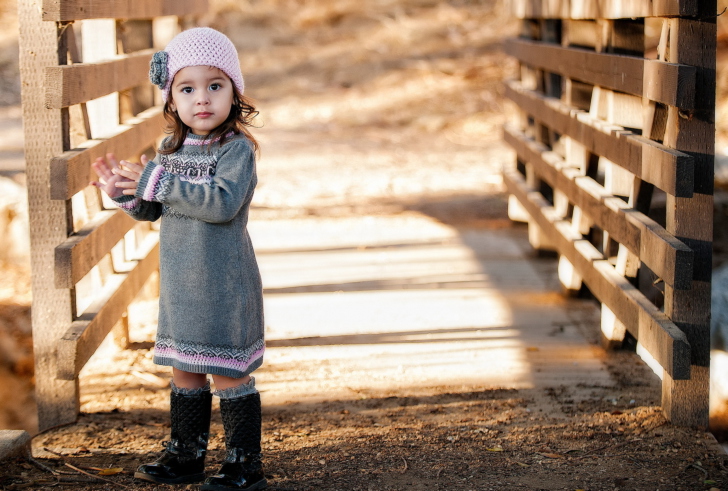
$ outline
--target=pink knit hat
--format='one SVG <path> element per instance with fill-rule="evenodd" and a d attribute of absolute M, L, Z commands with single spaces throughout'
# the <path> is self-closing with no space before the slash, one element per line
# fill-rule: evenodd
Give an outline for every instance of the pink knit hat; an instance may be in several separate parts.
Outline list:
<path fill-rule="evenodd" d="M 211 66 L 221 69 L 232 81 L 242 96 L 244 89 L 244 82 L 240 67 L 238 55 L 235 46 L 225 35 L 211 28 L 202 27 L 190 29 L 180 33 L 171 40 L 164 51 L 156 52 L 151 60 L 149 77 L 153 84 L 157 85 L 162 91 L 163 100 L 167 101 L 173 79 L 178 71 L 189 66 Z"/>

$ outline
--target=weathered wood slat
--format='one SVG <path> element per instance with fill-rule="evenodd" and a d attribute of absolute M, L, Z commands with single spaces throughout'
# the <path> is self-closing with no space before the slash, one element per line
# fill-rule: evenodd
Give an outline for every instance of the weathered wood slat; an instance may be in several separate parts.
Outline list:
<path fill-rule="evenodd" d="M 606 158 L 671 195 L 682 197 L 691 197 L 693 192 L 694 167 L 693 158 L 689 155 L 669 148 L 661 144 L 624 130 L 620 127 L 605 124 L 584 111 L 572 108 L 558 99 L 545 96 L 535 91 L 525 89 L 519 82 L 511 81 L 506 83 L 506 96 L 534 118 L 560 134 L 569 136 L 582 144 L 591 152 Z"/>
<path fill-rule="evenodd" d="M 693 16 L 697 14 L 697 0 L 546 0 L 511 0 L 512 13 L 519 18 L 610 19 L 649 17 Z"/>
<path fill-rule="evenodd" d="M 505 41 L 505 49 L 506 53 L 533 67 L 560 74 L 569 78 L 650 99 L 650 100 L 689 111 L 695 107 L 696 68 L 692 66 L 668 63 L 657 60 L 650 60 L 638 57 L 596 52 L 578 48 L 567 48 L 549 43 L 512 38 Z"/>
<path fill-rule="evenodd" d="M 55 249 L 55 282 L 56 288 L 72 288 L 118 243 L 136 222 L 121 210 L 107 210 L 99 213 L 82 228 Z"/>
<path fill-rule="evenodd" d="M 607 306 L 675 380 L 685 380 L 690 378 L 690 346 L 684 333 L 663 313 L 653 305 L 624 277 L 618 274 L 596 249 L 593 245 L 574 232 L 570 222 L 561 220 L 541 194 L 528 188 L 522 176 L 517 171 L 506 171 L 503 176 L 508 192 L 516 196 L 542 230 L 574 267 L 597 298 Z"/>
<path fill-rule="evenodd" d="M 506 126 L 503 139 L 513 147 L 520 159 L 533 165 L 538 175 L 552 187 L 564 193 L 572 204 L 578 207 L 601 228 L 609 233 L 610 237 L 622 244 L 641 259 L 647 266 L 668 284 L 679 289 L 690 288 L 693 276 L 693 253 L 687 246 L 669 234 L 653 220 L 631 208 L 625 201 L 610 195 L 597 183 L 591 178 L 580 175 L 576 169 L 567 167 L 567 163 L 558 155 L 550 150 L 544 145 L 528 138 L 514 127 Z"/>
<path fill-rule="evenodd" d="M 149 63 L 154 52 L 153 48 L 126 55 L 121 55 L 113 59 L 94 63 L 83 63 L 68 65 L 45 67 L 45 102 L 47 108 L 57 109 L 66 107 L 76 104 L 84 103 L 111 93 L 117 92 L 148 83 Z"/>
<path fill-rule="evenodd" d="M 206 13 L 209 9 L 208 0 L 147 0 L 134 2 L 126 0 L 42 0 L 42 17 L 44 21 L 54 21 L 58 22 L 99 18 L 148 19 L 155 17 L 173 15 L 179 16 L 190 15 L 200 15 Z"/>
<path fill-rule="evenodd" d="M 161 107 L 155 107 L 141 113 L 135 118 L 130 119 L 125 125 L 120 125 L 117 133 L 106 139 L 89 140 L 81 147 L 66 152 L 51 159 L 51 199 L 58 200 L 67 200 L 88 185 L 92 175 L 91 164 L 96 158 L 105 156 L 106 153 L 114 153 L 119 157 L 137 154 L 153 144 L 154 140 L 161 135 L 164 124 L 164 119 Z"/>
<path fill-rule="evenodd" d="M 63 334 L 72 317 L 74 296 L 70 290 L 59 290 L 54 287 L 53 270 L 55 246 L 67 237 L 70 208 L 66 202 L 50 201 L 48 194 L 51 178 L 48 162 L 51 157 L 63 151 L 65 142 L 63 132 L 64 118 L 61 110 L 49 110 L 44 107 L 43 94 L 43 67 L 56 64 L 63 51 L 59 46 L 57 25 L 42 21 L 40 0 L 25 0 L 17 3 L 19 26 L 19 64 L 22 88 L 22 104 L 30 231 L 33 300 L 32 317 L 35 388 L 35 398 L 38 410 L 38 430 L 42 431 L 54 426 L 75 421 L 79 410 L 78 381 L 58 380 L 55 352 L 57 341 Z"/>
<path fill-rule="evenodd" d="M 692 346 L 692 376 L 690 382 L 680 382 L 669 377 L 663 377 L 663 410 L 672 422 L 707 428 L 709 420 L 711 313 L 711 283 L 712 267 L 714 160 L 715 150 L 716 66 L 716 22 L 715 13 L 719 11 L 716 0 L 704 0 L 699 3 L 700 13 L 694 18 L 677 18 L 669 20 L 669 43 L 667 54 L 668 61 L 693 65 L 697 68 L 696 100 L 699 106 L 687 118 L 675 108 L 668 108 L 668 112 L 664 140 L 665 145 L 692 155 L 695 159 L 695 194 L 690 200 L 668 197 L 666 207 L 666 227 L 669 232 L 679 237 L 695 251 L 695 281 L 689 291 L 665 288 L 665 312 L 685 333 Z"/>
<path fill-rule="evenodd" d="M 80 371 L 122 315 L 151 274 L 158 268 L 159 262 L 158 254 L 159 250 L 158 240 L 155 233 L 147 238 L 140 249 L 140 253 L 143 257 L 131 272 L 123 274 L 117 274 L 110 278 L 102 294 L 67 330 L 63 337 L 57 342 L 57 377 L 62 380 L 72 380 L 77 377 Z"/>

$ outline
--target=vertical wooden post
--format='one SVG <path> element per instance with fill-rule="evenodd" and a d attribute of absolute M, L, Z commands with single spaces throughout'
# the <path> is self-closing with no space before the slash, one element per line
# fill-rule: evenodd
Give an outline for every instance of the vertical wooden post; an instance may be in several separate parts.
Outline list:
<path fill-rule="evenodd" d="M 693 280 L 690 290 L 675 290 L 665 285 L 665 312 L 685 333 L 691 346 L 691 379 L 683 381 L 674 380 L 665 373 L 663 379 L 663 409 L 670 420 L 677 424 L 707 428 L 709 413 L 709 383 L 712 237 L 715 110 L 716 24 L 716 0 L 699 1 L 700 14 L 696 19 L 676 18 L 670 20 L 669 62 L 687 64 L 697 67 L 696 91 L 695 99 L 697 107 L 694 112 L 686 113 L 674 107 L 669 107 L 665 141 L 666 145 L 691 155 L 695 160 L 695 190 L 692 198 L 678 198 L 668 195 L 666 219 L 666 229 L 691 248 L 695 255 Z"/>
<path fill-rule="evenodd" d="M 42 20 L 42 2 L 38 0 L 18 1 L 20 27 L 19 36 L 22 101 L 25 135 L 25 152 L 29 207 L 33 301 L 32 312 L 36 389 L 36 397 L 38 408 L 39 430 L 76 420 L 79 408 L 78 397 L 78 381 L 64 381 L 56 378 L 56 342 L 61 337 L 73 318 L 73 294 L 71 290 L 54 288 L 54 248 L 66 239 L 70 222 L 70 202 L 50 200 L 50 159 L 65 150 L 66 139 L 61 130 L 64 126 L 63 110 L 46 109 L 44 103 L 44 67 L 59 64 L 58 34 L 56 23 Z"/>

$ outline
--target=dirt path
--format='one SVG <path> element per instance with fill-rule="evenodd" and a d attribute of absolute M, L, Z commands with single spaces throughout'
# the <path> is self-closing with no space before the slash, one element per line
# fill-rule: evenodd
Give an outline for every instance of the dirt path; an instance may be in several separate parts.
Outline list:
<path fill-rule="evenodd" d="M 521 489 L 528 490 L 665 490 L 728 489 L 725 456 L 708 433 L 667 425 L 659 410 L 659 381 L 631 351 L 604 353 L 597 345 L 597 313 L 592 303 L 558 296 L 552 259 L 533 260 L 529 281 L 507 269 L 509 255 L 527 254 L 525 230 L 506 219 L 506 203 L 498 170 L 512 158 L 499 139 L 507 107 L 499 96 L 501 80 L 513 65 L 497 51 L 500 38 L 515 28 L 498 2 L 268 0 L 245 2 L 245 14 L 232 2 L 217 2 L 208 22 L 228 32 L 240 48 L 248 93 L 259 101 L 263 152 L 251 227 L 261 258 L 271 313 L 268 362 L 258 375 L 265 403 L 263 448 L 273 490 Z M 82 374 L 82 414 L 78 423 L 34 437 L 34 454 L 45 469 L 19 460 L 0 471 L 0 489 L 165 489 L 132 481 L 135 466 L 153 457 L 168 434 L 167 372 L 151 363 L 154 302 L 140 302 L 131 310 L 135 350 L 118 351 L 108 343 Z M 361 305 L 344 301 L 396 291 L 404 304 L 416 290 L 422 316 L 396 318 L 397 331 L 332 329 L 338 319 L 320 314 L 313 299 L 343 303 L 341 318 L 355 319 Z M 511 364 L 499 379 L 489 368 L 482 346 L 513 341 L 505 331 L 538 323 L 527 310 L 537 301 L 560 308 L 568 301 L 573 316 L 549 327 L 549 340 L 514 344 L 528 371 Z M 520 324 L 504 318 L 497 339 L 488 339 L 477 323 L 504 310 L 485 311 L 486 293 L 511 284 L 521 289 L 501 294 L 500 301 L 522 315 Z M 417 322 L 430 326 L 438 322 L 438 310 L 428 308 L 449 295 L 459 315 L 473 315 L 451 332 L 416 329 Z M 544 352 L 577 339 L 588 358 L 564 360 L 557 372 L 538 362 Z M 444 344 L 455 345 L 453 366 L 428 371 L 418 359 L 430 360 Z M 366 361 L 385 359 L 379 344 L 390 351 L 400 345 L 428 351 L 402 352 L 396 365 L 390 358 L 380 371 L 367 370 Z M 221 423 L 215 410 L 211 456 L 215 462 L 222 454 Z M 305 335 L 295 329 L 303 316 L 316 321 Z M 593 370 L 589 383 L 574 383 L 578 370 Z M 528 298 L 524 293 L 532 282 L 545 292 Z M 503 253 L 488 258 L 484 252 L 499 244 Z M 97 477 L 101 468 L 123 469 L 104 477 Z M 479 371 L 469 370 L 468 354 L 481 353 L 472 363 Z M 463 268 L 438 270 L 444 263 Z M 325 250 L 327 264 L 316 264 Z M 488 276 L 500 267 L 507 272 Z"/>

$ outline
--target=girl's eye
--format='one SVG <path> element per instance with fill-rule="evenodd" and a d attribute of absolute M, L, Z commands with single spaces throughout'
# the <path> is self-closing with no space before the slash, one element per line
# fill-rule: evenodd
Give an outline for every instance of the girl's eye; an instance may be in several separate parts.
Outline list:
<path fill-rule="evenodd" d="M 222 86 L 218 83 L 214 83 L 210 85 L 210 90 L 215 91 L 219 90 L 221 87 Z"/>
<path fill-rule="evenodd" d="M 192 93 L 193 90 L 192 87 L 183 87 L 181 90 L 182 93 L 188 94 Z"/>

